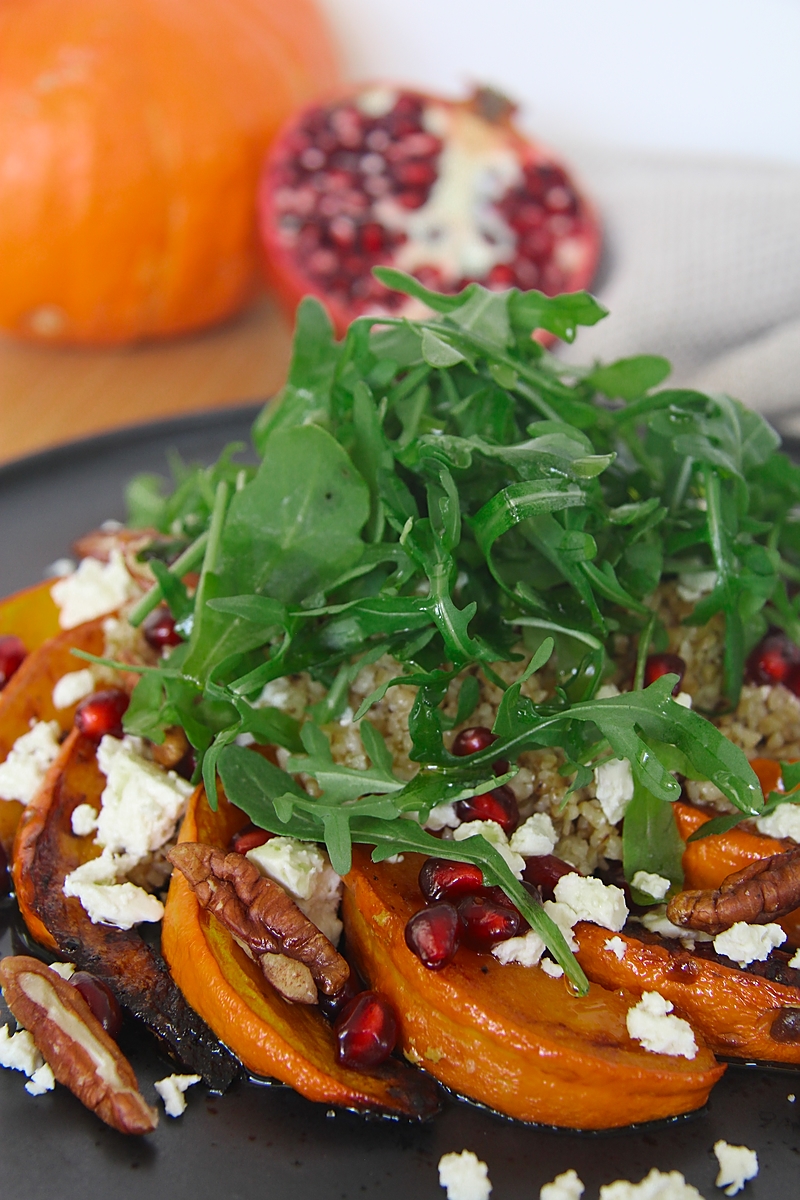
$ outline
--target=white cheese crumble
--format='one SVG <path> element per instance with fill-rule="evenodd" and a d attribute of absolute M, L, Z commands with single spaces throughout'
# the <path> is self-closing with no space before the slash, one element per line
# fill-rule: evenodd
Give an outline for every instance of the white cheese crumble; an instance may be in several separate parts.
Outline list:
<path fill-rule="evenodd" d="M 93 672 L 88 668 L 67 673 L 55 683 L 52 694 L 52 702 L 55 710 L 63 710 L 69 708 L 92 693 L 95 686 Z"/>
<path fill-rule="evenodd" d="M 624 957 L 626 952 L 627 946 L 626 942 L 618 936 L 613 937 L 605 940 L 604 944 L 604 948 L 614 955 L 620 962 Z"/>
<path fill-rule="evenodd" d="M 793 968 L 800 969 L 800 948 L 795 951 L 795 953 L 789 961 L 788 965 Z"/>
<path fill-rule="evenodd" d="M 800 804 L 788 802 L 778 806 L 773 813 L 756 821 L 756 827 L 761 834 L 779 839 L 788 838 L 800 843 Z"/>
<path fill-rule="evenodd" d="M 573 1168 L 559 1175 L 551 1182 L 544 1184 L 540 1190 L 540 1200 L 579 1200 L 583 1194 L 585 1187 Z"/>
<path fill-rule="evenodd" d="M 570 907 L 576 915 L 576 921 L 587 921 L 617 932 L 623 928 L 628 914 L 624 893 L 621 889 L 613 885 L 606 885 L 600 880 L 593 877 L 585 877 L 573 872 L 561 877 L 556 884 L 554 890 L 555 900 Z"/>
<path fill-rule="evenodd" d="M 275 837 L 248 852 L 247 857 L 267 876 L 284 887 L 307 918 L 336 946 L 341 935 L 343 925 L 338 916 L 343 881 L 333 869 L 326 853 L 315 844 L 288 837 Z"/>
<path fill-rule="evenodd" d="M 77 898 L 93 923 L 111 925 L 124 930 L 143 922 L 158 922 L 163 918 L 164 906 L 156 897 L 130 882 L 119 882 L 137 864 L 134 856 L 114 855 L 105 849 L 100 856 L 84 863 L 66 876 L 63 886 L 64 896 Z"/>
<path fill-rule="evenodd" d="M 140 861 L 159 848 L 173 836 L 177 822 L 183 815 L 193 786 L 172 771 L 167 772 L 144 757 L 142 739 L 126 736 L 122 740 L 104 735 L 98 748 L 97 762 L 107 781 L 102 796 L 95 843 L 113 852 L 131 855 Z"/>
<path fill-rule="evenodd" d="M 22 1029 L 11 1035 L 7 1024 L 0 1028 L 0 1067 L 21 1071 L 30 1078 L 43 1066 L 44 1060 L 29 1031 Z"/>
<path fill-rule="evenodd" d="M 795 1103 L 796 1099 L 796 1095 L 792 1093 L 788 1094 L 787 1095 L 787 1101 L 791 1103 Z"/>
<path fill-rule="evenodd" d="M 55 1089 L 55 1078 L 51 1067 L 47 1063 L 43 1063 L 31 1076 L 25 1085 L 25 1090 L 34 1097 Z"/>
<path fill-rule="evenodd" d="M 655 873 L 651 873 L 640 870 L 633 875 L 631 882 L 633 887 L 657 900 L 663 900 L 667 894 L 672 882 L 667 878 Z"/>
<path fill-rule="evenodd" d="M 563 968 L 551 959 L 543 958 L 540 964 L 542 971 L 552 978 L 556 979 L 561 978 L 564 974 Z"/>
<path fill-rule="evenodd" d="M 626 1015 L 626 1025 L 631 1038 L 640 1042 L 646 1050 L 657 1053 L 694 1059 L 697 1053 L 697 1046 L 693 1030 L 687 1021 L 671 1014 L 674 1006 L 657 992 L 645 992 L 638 1004 L 630 1008 Z"/>
<path fill-rule="evenodd" d="M 647 911 L 638 919 L 642 925 L 650 931 L 666 938 L 681 940 L 685 947 L 693 949 L 697 941 L 713 941 L 713 936 L 703 931 L 690 930 L 674 925 L 666 915 L 666 905 L 661 905 Z"/>
<path fill-rule="evenodd" d="M 526 820 L 512 835 L 510 842 L 511 850 L 525 857 L 538 857 L 552 854 L 558 839 L 552 820 L 548 814 L 540 813 L 535 813 Z"/>
<path fill-rule="evenodd" d="M 772 923 L 761 925 L 754 925 L 743 922 L 738 922 L 714 938 L 714 948 L 717 953 L 736 962 L 742 968 L 754 961 L 765 961 L 773 949 L 783 944 L 786 939 L 786 933 L 778 924 Z"/>
<path fill-rule="evenodd" d="M 487 1164 L 478 1159 L 474 1153 L 468 1150 L 458 1153 L 449 1153 L 442 1156 L 439 1161 L 438 1168 L 440 1186 L 446 1189 L 447 1200 L 487 1200 L 492 1190 L 492 1186 L 489 1180 Z"/>
<path fill-rule="evenodd" d="M 691 694 L 687 692 L 681 691 L 674 697 L 676 703 L 687 709 L 691 709 L 693 702 Z"/>
<path fill-rule="evenodd" d="M 677 1171 L 663 1173 L 654 1168 L 637 1184 L 621 1180 L 600 1187 L 600 1200 L 704 1200 L 695 1186 L 687 1183 L 683 1175 Z"/>
<path fill-rule="evenodd" d="M 634 782 L 630 762 L 626 759 L 613 758 L 595 767 L 595 795 L 609 824 L 615 825 L 622 819 L 634 793 Z"/>
<path fill-rule="evenodd" d="M 59 610 L 59 624 L 62 629 L 72 629 L 84 623 L 114 611 L 138 593 L 138 587 L 128 571 L 120 550 L 112 550 L 108 563 L 89 557 L 83 559 L 75 572 L 57 581 L 51 588 L 51 595 Z"/>
<path fill-rule="evenodd" d="M 432 808 L 425 824 L 426 829 L 433 832 L 437 832 L 445 828 L 455 829 L 462 823 L 456 812 L 455 802 L 438 804 Z"/>
<path fill-rule="evenodd" d="M 462 823 L 454 830 L 453 835 L 454 840 L 461 841 L 478 834 L 483 837 L 498 850 L 517 879 L 521 879 L 526 862 L 522 856 L 511 849 L 507 836 L 501 826 L 497 822 L 489 820 L 485 821 L 476 820 Z"/>
<path fill-rule="evenodd" d="M 752 1179 L 758 1174 L 759 1166 L 756 1152 L 744 1146 L 731 1145 L 721 1138 L 714 1145 L 714 1152 L 719 1164 L 719 1171 L 715 1182 L 717 1187 L 725 1189 L 726 1196 L 732 1196 L 740 1191 L 748 1180 Z"/>
<path fill-rule="evenodd" d="M 154 1083 L 155 1090 L 162 1099 L 167 1115 L 174 1118 L 179 1117 L 186 1110 L 187 1104 L 184 1094 L 187 1089 L 201 1081 L 201 1075 L 183 1075 L 173 1074 Z"/>
<path fill-rule="evenodd" d="M 701 571 L 690 572 L 679 574 L 676 589 L 679 597 L 688 603 L 695 603 L 704 595 L 713 591 L 717 583 L 717 572 L 713 570 Z"/>
<path fill-rule="evenodd" d="M 87 836 L 96 830 L 98 822 L 98 811 L 91 805 L 86 802 L 77 806 L 73 811 L 71 818 L 71 828 L 74 835 L 80 837 Z"/>
<path fill-rule="evenodd" d="M 598 691 L 596 698 L 601 699 L 613 698 L 621 694 L 619 689 L 614 683 L 608 683 L 601 686 Z"/>
<path fill-rule="evenodd" d="M 76 971 L 76 967 L 72 963 L 68 962 L 57 961 L 49 964 L 49 968 L 63 979 L 68 981 Z"/>
<path fill-rule="evenodd" d="M 573 927 L 578 918 L 573 909 L 566 904 L 553 901 L 544 901 L 543 908 L 545 912 L 559 929 L 563 935 L 569 949 L 575 952 L 578 948 L 578 944 L 572 932 Z"/>
<path fill-rule="evenodd" d="M 538 965 L 545 947 L 544 941 L 534 930 L 528 930 L 524 935 L 511 938 L 497 944 L 491 950 L 492 955 L 503 965 L 514 963 L 527 967 Z"/>
<path fill-rule="evenodd" d="M 26 804 L 30 803 L 40 788 L 48 771 L 58 754 L 60 748 L 58 738 L 60 731 L 58 723 L 54 721 L 46 722 L 33 722 L 29 731 L 15 741 L 5 761 L 0 764 L 0 797 L 6 800 L 16 800 Z"/>

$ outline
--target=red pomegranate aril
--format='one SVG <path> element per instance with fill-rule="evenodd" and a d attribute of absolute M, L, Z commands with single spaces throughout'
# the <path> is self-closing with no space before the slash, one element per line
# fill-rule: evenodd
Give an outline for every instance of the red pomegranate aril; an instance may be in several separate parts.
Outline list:
<path fill-rule="evenodd" d="M 502 785 L 493 791 L 460 801 L 455 806 L 456 813 L 461 821 L 486 820 L 495 821 L 508 836 L 516 829 L 519 823 L 519 812 L 517 800 L 512 790 L 506 785 Z"/>
<path fill-rule="evenodd" d="M 680 692 L 686 668 L 686 663 L 681 657 L 671 653 L 664 652 L 649 655 L 646 660 L 644 676 L 644 685 L 648 686 L 666 674 L 674 673 L 680 677 L 672 690 L 672 694 L 676 695 Z"/>
<path fill-rule="evenodd" d="M 243 830 L 233 836 L 230 843 L 230 848 L 233 852 L 245 855 L 251 850 L 263 845 L 273 837 L 272 833 L 262 829 L 252 827 Z"/>
<path fill-rule="evenodd" d="M 318 995 L 318 1006 L 322 1014 L 330 1021 L 334 1021 L 336 1017 L 344 1007 L 363 991 L 363 986 L 355 970 L 351 967 L 350 974 L 344 986 L 337 992 L 332 995 L 327 995 L 321 990 Z"/>
<path fill-rule="evenodd" d="M 19 668 L 27 655 L 26 648 L 19 638 L 13 635 L 0 636 L 0 689 L 1 691 Z"/>
<path fill-rule="evenodd" d="M 334 1030 L 337 1042 L 337 1062 L 354 1070 L 373 1068 L 386 1061 L 394 1050 L 398 1036 L 397 1018 L 390 1004 L 380 995 L 371 990 L 356 995 L 343 1009 L 335 1021 Z"/>
<path fill-rule="evenodd" d="M 474 949 L 480 951 L 488 951 L 496 943 L 510 939 L 518 933 L 520 925 L 520 917 L 518 912 L 507 904 L 500 903 L 486 896 L 466 896 L 458 905 L 458 915 L 462 930 L 463 940 Z"/>
<path fill-rule="evenodd" d="M 69 979 L 70 984 L 78 990 L 105 1031 L 113 1038 L 118 1037 L 122 1024 L 122 1011 L 117 999 L 105 983 L 88 972 L 76 971 Z"/>
<path fill-rule="evenodd" d="M 560 878 L 570 873 L 579 873 L 575 867 L 552 854 L 527 858 L 522 880 L 537 887 L 543 900 L 554 900 L 554 887 Z"/>
<path fill-rule="evenodd" d="M 462 730 L 456 737 L 452 745 L 452 755 L 463 757 L 481 752 L 497 740 L 495 735 L 487 727 L 477 726 Z"/>
<path fill-rule="evenodd" d="M 148 616 L 142 624 L 142 631 L 146 641 L 155 650 L 162 651 L 168 647 L 174 647 L 182 643 L 182 639 L 176 629 L 175 620 L 166 605 L 159 605 Z"/>
<path fill-rule="evenodd" d="M 761 640 L 751 653 L 747 661 L 747 675 L 755 683 L 762 685 L 784 683 L 793 667 L 800 665 L 800 648 L 789 639 L 782 631 L 772 631 Z"/>
<path fill-rule="evenodd" d="M 457 910 L 451 903 L 444 901 L 421 909 L 409 919 L 405 928 L 405 941 L 408 948 L 421 960 L 425 967 L 431 970 L 439 970 L 452 961 L 459 944 L 459 920 Z"/>
<path fill-rule="evenodd" d="M 430 901 L 456 898 L 478 892 L 483 887 L 483 875 L 481 870 L 476 864 L 460 862 L 437 858 L 428 858 L 423 864 L 419 876 L 419 885 L 423 895 Z"/>
<path fill-rule="evenodd" d="M 122 718 L 129 705 L 129 695 L 120 689 L 109 689 L 94 693 L 81 702 L 76 711 L 75 718 L 75 725 L 85 736 L 97 741 L 108 735 L 119 738 L 123 735 Z"/>

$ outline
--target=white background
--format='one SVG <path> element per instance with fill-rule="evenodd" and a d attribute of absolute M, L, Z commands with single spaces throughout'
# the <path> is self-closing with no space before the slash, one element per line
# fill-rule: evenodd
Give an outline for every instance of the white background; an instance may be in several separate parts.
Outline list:
<path fill-rule="evenodd" d="M 348 74 L 353 78 L 385 78 L 460 94 L 472 81 L 488 82 L 522 102 L 521 124 L 546 140 L 655 150 L 750 156 L 800 163 L 800 0 L 318 0 L 328 14 L 341 45 Z"/>

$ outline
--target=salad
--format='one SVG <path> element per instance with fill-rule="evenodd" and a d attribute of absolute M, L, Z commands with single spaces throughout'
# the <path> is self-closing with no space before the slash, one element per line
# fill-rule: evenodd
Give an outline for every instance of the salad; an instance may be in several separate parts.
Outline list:
<path fill-rule="evenodd" d="M 609 1128 L 701 1107 L 729 1057 L 799 1063 L 800 792 L 800 593 L 800 476 L 767 423 L 731 398 L 666 387 L 670 364 L 653 355 L 580 369 L 562 364 L 534 338 L 538 330 L 568 340 L 606 314 L 592 296 L 489 291 L 473 283 L 457 296 L 436 294 L 395 270 L 379 269 L 380 280 L 426 306 L 422 319 L 359 317 L 338 342 L 322 305 L 310 298 L 300 305 L 288 384 L 254 423 L 255 467 L 232 445 L 212 467 L 175 466 L 174 487 L 148 475 L 128 485 L 129 524 L 86 536 L 75 573 L 4 605 L 6 681 L 0 700 L 0 832 L 35 953 L 0 962 L 5 997 L 25 1033 L 4 1031 L 0 1059 L 34 1077 L 46 1067 L 116 1128 L 145 1133 L 155 1121 L 112 1037 L 120 1005 L 146 1024 L 187 1073 L 163 1081 L 173 1107 L 199 1077 L 222 1091 L 240 1070 L 281 1079 L 323 1103 L 425 1120 L 438 1108 L 437 1083 L 515 1118 L 574 1128 Z M 161 951 L 140 932 L 161 923 Z"/>

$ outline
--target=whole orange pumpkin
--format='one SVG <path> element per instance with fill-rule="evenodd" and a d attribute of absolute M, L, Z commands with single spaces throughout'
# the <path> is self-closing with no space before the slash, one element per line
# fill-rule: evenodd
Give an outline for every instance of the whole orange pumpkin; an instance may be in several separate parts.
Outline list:
<path fill-rule="evenodd" d="M 258 277 L 255 220 L 255 190 L 260 162 L 273 134 L 294 108 L 336 83 L 338 70 L 331 37 L 312 0 L 0 0 L 0 327 L 23 337 L 57 343 L 110 344 L 185 332 L 230 316 L 250 298 Z"/>

